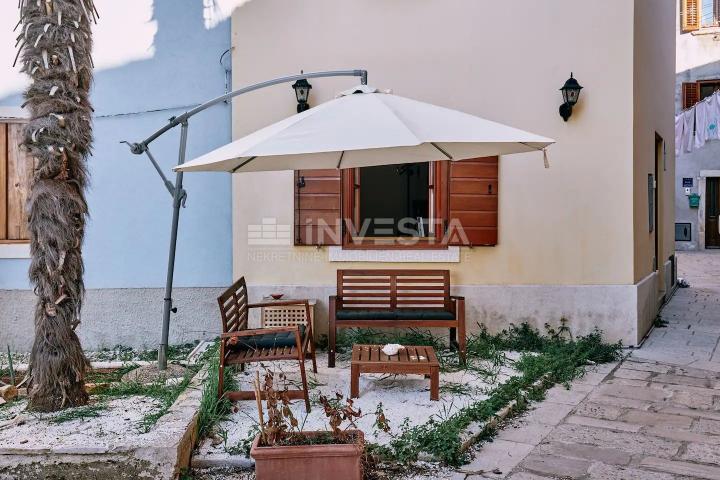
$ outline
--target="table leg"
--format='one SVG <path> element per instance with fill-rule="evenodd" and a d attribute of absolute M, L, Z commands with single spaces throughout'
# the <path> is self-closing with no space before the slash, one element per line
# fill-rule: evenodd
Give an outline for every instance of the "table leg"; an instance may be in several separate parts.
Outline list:
<path fill-rule="evenodd" d="M 439 401 L 439 367 L 431 367 L 430 380 L 430 399 L 434 401 Z"/>
<path fill-rule="evenodd" d="M 351 398 L 359 398 L 359 375 L 360 373 L 358 365 L 351 365 Z"/>

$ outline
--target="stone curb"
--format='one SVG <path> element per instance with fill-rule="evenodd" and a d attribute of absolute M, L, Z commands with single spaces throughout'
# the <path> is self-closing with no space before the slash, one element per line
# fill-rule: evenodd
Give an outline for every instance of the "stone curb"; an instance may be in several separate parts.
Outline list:
<path fill-rule="evenodd" d="M 461 448 L 461 452 L 465 452 L 475 444 L 479 438 L 489 431 L 496 428 L 500 423 L 511 415 L 516 410 L 517 404 L 517 400 L 513 400 L 496 412 L 486 422 L 473 422 L 459 435 L 462 443 Z M 518 393 L 523 402 L 527 402 L 530 389 L 534 390 L 540 387 L 548 381 L 548 375 L 546 374 L 532 384 L 529 390 L 523 390 Z M 422 452 L 418 455 L 418 461 L 435 462 L 439 460 L 432 455 Z"/>
<path fill-rule="evenodd" d="M 469 427 L 460 435 L 464 439 L 460 451 L 465 452 L 475 444 L 479 438 L 491 430 L 496 429 L 499 424 L 515 412 L 518 404 L 517 400 L 513 400 L 504 407 L 496 412 L 490 419 L 485 422 L 476 422 L 468 426 Z M 549 374 L 546 374 L 532 384 L 529 389 L 523 390 L 519 392 L 520 397 L 523 403 L 528 403 L 529 390 L 535 390 L 542 387 L 548 383 Z"/>
<path fill-rule="evenodd" d="M 255 463 L 252 458 L 247 458 L 241 455 L 232 455 L 227 454 L 223 455 L 193 455 L 191 463 L 191 467 L 194 469 L 205 469 L 229 467 L 232 468 L 238 468 L 248 470 L 254 468 Z"/>
<path fill-rule="evenodd" d="M 204 380 L 207 374 L 207 365 L 193 377 L 187 387 L 148 433 L 150 437 L 147 443 L 139 445 L 130 438 L 126 443 L 110 447 L 104 446 L 85 445 L 74 447 L 70 446 L 56 449 L 40 448 L 7 448 L 0 452 L 0 479 L 21 478 L 39 478 L 52 477 L 55 472 L 72 471 L 77 478 L 90 471 L 99 478 L 150 478 L 168 480 L 174 479 L 183 468 L 189 467 L 191 455 L 197 438 L 197 424 Z M 123 471 L 117 470 L 121 464 Z"/>
<path fill-rule="evenodd" d="M 91 362 L 91 367 L 94 369 L 116 369 L 131 365 L 144 366 L 156 364 L 156 361 L 134 360 L 129 360 L 127 361 L 95 361 Z M 21 363 L 14 366 L 14 372 L 26 372 L 30 365 L 26 363 Z M 195 359 L 191 360 L 170 360 L 169 363 L 176 363 L 182 365 L 191 365 L 195 364 Z M 204 346 L 202 343 L 197 346 Z"/>

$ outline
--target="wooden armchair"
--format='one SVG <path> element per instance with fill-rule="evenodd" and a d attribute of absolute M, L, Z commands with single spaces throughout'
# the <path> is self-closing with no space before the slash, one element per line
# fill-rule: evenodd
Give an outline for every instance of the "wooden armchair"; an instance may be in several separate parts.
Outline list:
<path fill-rule="evenodd" d="M 222 322 L 222 332 L 220 340 L 220 355 L 218 397 L 226 396 L 230 401 L 255 399 L 254 390 L 242 391 L 224 392 L 223 381 L 225 367 L 229 365 L 241 365 L 241 370 L 248 363 L 290 360 L 298 360 L 302 383 L 302 390 L 289 390 L 288 395 L 291 399 L 305 399 L 306 412 L 310 412 L 310 406 L 305 367 L 305 359 L 311 358 L 314 372 L 317 373 L 315 350 L 310 319 L 310 307 L 307 301 L 276 301 L 265 303 L 249 303 L 246 283 L 243 276 L 218 298 Z M 292 327 L 248 329 L 249 309 L 257 307 L 304 304 L 306 309 L 306 324 Z"/>

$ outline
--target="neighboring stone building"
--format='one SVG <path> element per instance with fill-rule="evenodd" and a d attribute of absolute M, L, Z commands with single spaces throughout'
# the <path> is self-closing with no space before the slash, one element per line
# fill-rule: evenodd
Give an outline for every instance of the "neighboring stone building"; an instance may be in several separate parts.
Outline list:
<path fill-rule="evenodd" d="M 681 250 L 702 250 L 708 248 L 720 248 L 720 223 L 717 218 L 720 213 L 720 141 L 710 141 L 700 148 L 694 148 L 691 152 L 681 151 L 676 162 L 675 202 L 676 206 L 676 249 Z M 720 89 L 720 0 L 680 0 L 678 4 L 677 40 L 676 45 L 677 51 L 676 112 L 677 114 Z"/>
<path fill-rule="evenodd" d="M 307 0 L 297 9 L 280 0 L 245 2 L 232 16 L 233 74 L 235 87 L 294 72 L 357 68 L 369 70 L 369 85 L 423 101 L 454 108 L 558 140 L 549 150 L 551 169 L 544 169 L 540 153 L 500 157 L 498 169 L 487 165 L 448 183 L 441 174 L 428 178 L 426 166 L 411 174 L 412 188 L 389 179 L 409 174 L 408 169 L 388 170 L 382 181 L 372 172 L 284 172 L 236 174 L 233 179 L 234 276 L 245 275 L 253 298 L 277 290 L 318 299 L 318 330 L 325 330 L 328 294 L 333 294 L 337 268 L 446 268 L 458 293 L 467 296 L 468 328 L 483 324 L 495 331 L 526 320 L 539 327 L 566 318 L 574 333 L 587 333 L 598 326 L 612 339 L 635 345 L 651 327 L 660 304 L 673 290 L 674 156 L 673 114 L 675 47 L 675 7 L 671 1 L 641 0 L 506 0 L 501 2 L 396 0 L 392 2 Z M 358 248 L 346 234 L 318 245 L 305 236 L 304 220 L 365 219 L 370 211 L 394 219 L 399 210 L 412 219 L 429 212 L 431 219 L 471 221 L 472 239 L 437 250 L 409 250 L 394 245 L 380 250 Z M 295 112 L 295 97 L 288 85 L 237 99 L 233 106 L 234 139 Z M 558 115 L 560 88 L 572 73 L 585 88 L 568 123 Z M 317 105 L 353 85 L 349 79 L 312 80 L 311 105 Z M 257 234 L 275 229 L 274 245 L 258 245 Z M 449 212 L 441 206 L 449 196 Z"/>

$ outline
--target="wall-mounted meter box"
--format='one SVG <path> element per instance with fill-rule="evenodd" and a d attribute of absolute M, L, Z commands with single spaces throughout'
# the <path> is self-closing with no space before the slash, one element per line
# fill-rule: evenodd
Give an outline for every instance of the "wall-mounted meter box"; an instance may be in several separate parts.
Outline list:
<path fill-rule="evenodd" d="M 700 197 L 698 194 L 694 193 L 688 196 L 689 202 L 689 207 L 692 208 L 698 208 L 700 204 Z"/>

